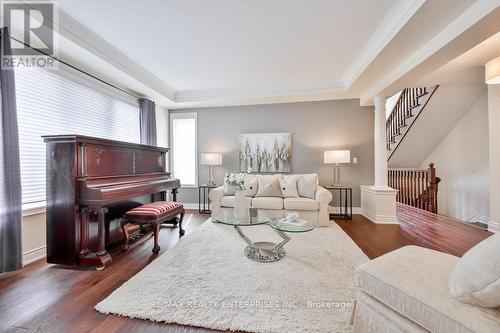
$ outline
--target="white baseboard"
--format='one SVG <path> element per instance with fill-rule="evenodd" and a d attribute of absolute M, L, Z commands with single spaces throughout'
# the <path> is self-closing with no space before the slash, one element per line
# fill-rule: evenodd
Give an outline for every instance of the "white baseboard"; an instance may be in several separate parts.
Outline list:
<path fill-rule="evenodd" d="M 491 222 L 491 220 L 488 224 L 488 231 L 495 233 L 499 231 L 500 231 L 500 227 L 498 223 L 495 222 Z"/>
<path fill-rule="evenodd" d="M 198 210 L 199 206 L 198 203 L 184 203 L 182 202 L 184 208 L 187 209 L 194 209 Z"/>
<path fill-rule="evenodd" d="M 330 214 L 334 213 L 338 213 L 340 211 L 340 207 L 335 207 L 329 206 L 329 212 Z M 352 214 L 361 214 L 361 207 L 352 207 Z M 344 208 L 343 206 L 342 208 Z"/>
<path fill-rule="evenodd" d="M 361 209 L 361 214 L 368 219 L 374 223 L 381 224 L 399 224 L 397 219 L 398 218 L 394 216 L 376 215 L 369 211 L 365 209 Z"/>
<path fill-rule="evenodd" d="M 46 246 L 41 246 L 43 247 L 36 248 L 23 253 L 22 262 L 23 260 L 23 266 L 27 265 L 33 262 L 37 261 L 46 257 Z"/>

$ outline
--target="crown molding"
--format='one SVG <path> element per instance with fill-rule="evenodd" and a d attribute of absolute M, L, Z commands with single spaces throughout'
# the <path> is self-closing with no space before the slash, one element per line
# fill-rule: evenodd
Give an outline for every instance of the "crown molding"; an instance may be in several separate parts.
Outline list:
<path fill-rule="evenodd" d="M 224 99 L 237 99 L 242 98 L 246 99 L 253 98 L 281 97 L 288 96 L 294 96 L 314 94 L 321 94 L 342 92 L 346 90 L 341 82 L 328 82 L 324 83 L 320 83 L 291 85 L 279 85 L 263 87 L 228 88 L 176 91 L 175 103 L 185 103 L 207 101 L 216 101 Z"/>
<path fill-rule="evenodd" d="M 435 55 L 434 64 L 426 66 L 436 69 L 450 60 L 474 46 L 479 41 L 481 41 L 497 32 L 500 27 L 500 8 L 498 8 L 498 0 L 481 0 L 472 5 L 450 24 L 442 30 L 427 43 L 405 61 L 397 66 L 390 72 L 383 76 L 383 79 L 378 82 L 362 94 L 360 98 L 360 105 L 371 105 L 373 97 L 380 94 L 387 95 L 385 90 L 394 85 L 406 75 L 415 70 Z M 492 17 L 471 32 L 468 37 L 459 38 L 476 24 L 493 12 Z M 387 93 L 393 93 L 400 89 L 396 87 Z"/>
<path fill-rule="evenodd" d="M 125 54 L 100 37 L 85 26 L 74 19 L 58 7 L 59 22 L 58 23 L 58 33 L 65 38 L 116 68 L 127 75 L 134 78 L 140 83 L 173 101 L 175 97 L 175 90 L 152 73 L 130 58 Z"/>
<path fill-rule="evenodd" d="M 347 90 L 360 77 L 362 73 L 373 61 L 394 37 L 425 2 L 425 0 L 398 0 L 391 9 L 382 22 L 376 31 L 372 36 L 366 45 L 350 66 L 343 77 L 344 86 Z"/>

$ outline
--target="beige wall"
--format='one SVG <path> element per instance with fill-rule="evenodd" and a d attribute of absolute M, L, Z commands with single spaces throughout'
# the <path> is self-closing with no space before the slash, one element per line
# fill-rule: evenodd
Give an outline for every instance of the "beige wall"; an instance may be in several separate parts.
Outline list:
<path fill-rule="evenodd" d="M 426 169 L 430 162 L 434 162 L 436 166 L 438 175 L 442 180 L 439 186 L 438 198 L 439 208 L 439 213 L 466 221 L 476 215 L 489 216 L 489 160 L 488 127 L 488 96 L 485 92 L 464 115 L 447 135 L 437 146 L 424 161 L 421 167 Z"/>
<path fill-rule="evenodd" d="M 46 256 L 46 232 L 45 213 L 39 213 L 23 217 L 22 226 L 22 242 L 23 260 L 23 264 L 27 264 Z"/>

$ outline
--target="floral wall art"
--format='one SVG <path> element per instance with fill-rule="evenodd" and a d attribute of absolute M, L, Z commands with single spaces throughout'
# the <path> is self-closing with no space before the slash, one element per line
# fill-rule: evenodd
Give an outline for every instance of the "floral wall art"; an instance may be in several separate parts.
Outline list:
<path fill-rule="evenodd" d="M 257 133 L 255 134 L 240 134 L 239 140 L 240 146 L 240 172 L 257 173 L 291 172 L 291 133 Z"/>

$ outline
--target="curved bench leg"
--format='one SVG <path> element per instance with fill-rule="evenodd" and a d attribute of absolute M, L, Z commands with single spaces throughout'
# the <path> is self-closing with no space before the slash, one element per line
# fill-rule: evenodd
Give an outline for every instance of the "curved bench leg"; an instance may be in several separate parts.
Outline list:
<path fill-rule="evenodd" d="M 184 217 L 185 211 L 183 210 L 180 215 L 179 224 L 179 236 L 183 236 L 185 233 L 185 231 L 182 226 L 183 219 Z"/>
<path fill-rule="evenodd" d="M 154 246 L 152 250 L 152 252 L 156 254 L 159 253 L 160 249 L 160 247 L 158 243 L 158 237 L 160 226 L 160 224 L 158 223 L 153 223 L 154 242 Z"/>
<path fill-rule="evenodd" d="M 120 225 L 125 237 L 124 243 L 121 249 L 123 252 L 127 251 L 129 247 L 129 235 L 127 227 L 126 229 L 127 224 L 126 220 L 122 218 L 120 221 Z"/>

